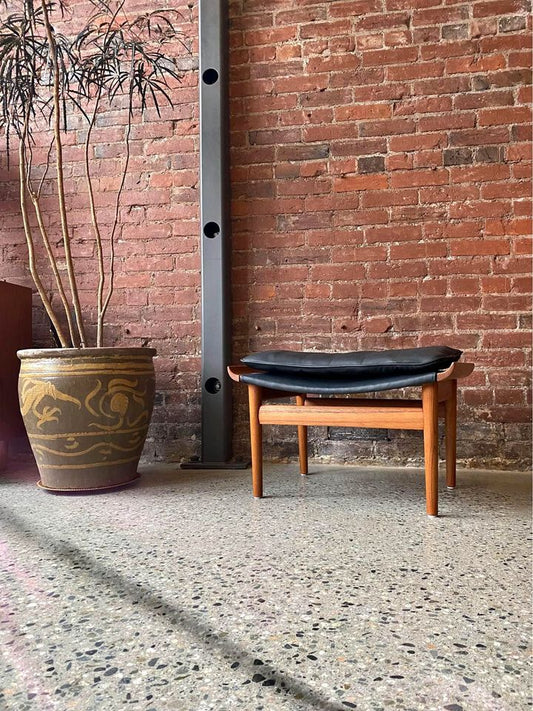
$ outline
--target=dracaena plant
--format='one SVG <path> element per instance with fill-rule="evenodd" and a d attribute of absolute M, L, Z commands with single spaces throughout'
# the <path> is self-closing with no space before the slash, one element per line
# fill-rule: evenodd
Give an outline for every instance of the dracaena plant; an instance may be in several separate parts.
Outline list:
<path fill-rule="evenodd" d="M 141 15 L 129 16 L 126 0 L 87 0 L 93 14 L 70 36 L 58 30 L 76 23 L 68 0 L 0 0 L 0 128 L 3 132 L 8 157 L 17 147 L 21 214 L 28 250 L 30 272 L 60 346 L 65 347 L 87 347 L 87 329 L 81 307 L 72 247 L 72 234 L 66 197 L 67 172 L 63 157 L 65 136 L 77 117 L 85 124 L 84 163 L 88 217 L 94 240 L 98 275 L 96 294 L 96 347 L 102 347 L 105 315 L 113 292 L 114 262 L 114 242 L 119 224 L 121 198 L 128 173 L 131 131 L 134 119 L 150 107 L 159 114 L 162 103 L 172 105 L 172 86 L 181 79 L 175 50 L 189 51 L 176 24 L 182 19 L 176 10 L 167 9 L 151 10 Z M 114 197 L 112 224 L 103 229 L 95 196 L 95 180 L 90 170 L 98 115 L 115 108 L 125 111 L 124 144 L 119 186 Z M 43 207 L 46 183 L 54 181 L 59 223 L 58 234 L 51 234 Z M 37 134 L 49 142 L 44 168 L 34 156 Z M 49 268 L 45 278 L 40 272 L 37 253 L 43 246 Z M 59 298 L 54 300 L 49 294 L 49 285 Z"/>

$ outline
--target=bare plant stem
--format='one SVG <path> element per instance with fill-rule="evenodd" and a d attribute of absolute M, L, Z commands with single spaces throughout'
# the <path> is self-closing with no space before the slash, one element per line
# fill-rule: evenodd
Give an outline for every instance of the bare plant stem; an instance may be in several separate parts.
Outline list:
<path fill-rule="evenodd" d="M 66 211 L 64 182 L 63 175 L 63 160 L 60 122 L 61 118 L 59 72 L 56 44 L 48 13 L 50 5 L 44 0 L 40 0 L 43 13 L 43 19 L 47 35 L 54 74 L 53 79 L 54 127 L 54 137 L 56 152 L 56 169 L 60 218 L 67 270 L 72 299 L 79 336 L 79 347 L 86 347 L 86 342 L 85 332 L 74 271 L 71 252 L 70 236 Z"/>
<path fill-rule="evenodd" d="M 51 269 L 55 279 L 57 288 L 65 313 L 69 330 L 71 343 L 74 343 L 74 326 L 70 312 L 68 300 L 63 285 L 55 257 L 53 253 L 47 231 L 43 221 L 41 207 L 37 196 L 29 190 L 28 190 L 35 212 L 41 236 L 49 261 Z"/>
<path fill-rule="evenodd" d="M 99 318 L 99 328 L 101 323 L 101 327 L 103 330 L 103 321 L 113 292 L 114 272 L 114 262 L 115 254 L 114 239 L 119 220 L 120 200 L 124 187 L 130 159 L 130 140 L 132 124 L 131 121 L 131 112 L 130 110 L 125 139 L 126 155 L 122 173 L 121 183 L 117 192 L 115 203 L 115 211 L 113 224 L 110 237 L 110 258 L 109 275 L 110 275 L 108 292 Z"/>
<path fill-rule="evenodd" d="M 118 213 L 121 193 L 124 185 L 126 172 L 129 160 L 129 129 L 131 125 L 131 112 L 129 116 L 126 145 L 127 157 L 123 172 L 119 192 L 116 199 L 114 221 L 110 237 L 109 289 L 105 302 L 103 302 L 103 295 L 105 283 L 105 270 L 104 266 L 102 241 L 95 211 L 89 160 L 89 148 L 90 138 L 95 122 L 102 91 L 99 87 L 91 120 L 89 125 L 85 148 L 86 173 L 90 203 L 91 215 L 97 248 L 99 275 L 97 302 L 97 347 L 101 347 L 103 343 L 104 320 L 106 311 L 113 292 L 115 251 L 114 246 L 114 238 L 118 221 Z M 113 24 L 124 6 L 125 0 L 121 0 L 117 6 L 105 34 L 104 45 L 107 40 Z"/>
<path fill-rule="evenodd" d="M 95 106 L 89 124 L 85 144 L 85 170 L 88 194 L 90 207 L 91 221 L 94 234 L 97 253 L 98 273 L 97 302 L 97 324 L 96 347 L 102 347 L 103 343 L 103 295 L 105 283 L 105 271 L 102 240 L 98 222 L 94 199 L 94 195 L 89 156 L 90 142 L 92 131 L 95 123 L 101 92 L 100 90 L 95 100 Z"/>
<path fill-rule="evenodd" d="M 27 191 L 26 157 L 25 152 L 26 131 L 24 131 L 20 141 L 19 151 L 20 201 L 22 215 L 25 235 L 28 248 L 29 266 L 30 272 L 35 284 L 40 297 L 47 313 L 56 331 L 62 347 L 68 347 L 72 345 L 66 336 L 60 324 L 45 290 L 36 267 L 35 257 L 34 242 L 28 215 L 28 207 L 26 199 Z"/>
<path fill-rule="evenodd" d="M 49 261 L 50 267 L 54 276 L 58 293 L 62 303 L 69 329 L 71 343 L 75 342 L 74 332 L 74 328 L 68 300 L 65 291 L 55 256 L 53 253 L 48 234 L 43 219 L 40 201 L 43 187 L 50 165 L 50 158 L 53 146 L 53 142 L 51 142 L 48 150 L 46 166 L 38 186 L 37 190 L 33 189 L 32 174 L 33 157 L 31 144 L 26 140 L 25 163 L 27 193 L 31 199 L 37 220 L 41 236 Z"/>

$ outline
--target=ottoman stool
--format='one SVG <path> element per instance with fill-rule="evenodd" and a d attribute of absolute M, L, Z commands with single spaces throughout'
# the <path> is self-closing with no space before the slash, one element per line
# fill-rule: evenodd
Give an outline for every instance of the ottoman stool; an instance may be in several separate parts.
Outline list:
<path fill-rule="evenodd" d="M 262 425 L 296 425 L 298 432 L 300 472 L 307 475 L 307 426 L 327 426 L 422 430 L 424 442 L 426 509 L 428 516 L 438 516 L 438 417 L 445 417 L 446 483 L 448 488 L 454 488 L 456 483 L 457 381 L 471 374 L 474 364 L 458 362 L 463 352 L 446 346 L 431 346 L 422 348 L 336 353 L 306 352 L 275 350 L 251 354 L 241 359 L 241 364 L 228 367 L 230 378 L 248 385 L 252 468 L 253 496 L 259 498 L 263 496 L 262 467 Z M 398 389 L 421 385 L 421 399 L 387 399 L 334 397 Z M 295 404 L 263 404 L 268 400 L 295 397 Z"/>

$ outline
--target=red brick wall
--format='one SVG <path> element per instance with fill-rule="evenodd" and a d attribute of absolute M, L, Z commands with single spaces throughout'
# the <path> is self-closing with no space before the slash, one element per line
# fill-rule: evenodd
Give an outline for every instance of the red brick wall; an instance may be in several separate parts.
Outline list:
<path fill-rule="evenodd" d="M 232 3 L 232 109 L 235 330 L 236 354 L 273 347 L 344 350 L 445 343 L 464 350 L 466 358 L 476 363 L 476 371 L 462 390 L 462 419 L 470 424 L 461 431 L 463 456 L 480 463 L 514 461 L 526 456 L 529 412 L 527 393 L 531 298 L 530 267 L 530 62 L 529 3 L 522 0 L 465 2 L 432 0 L 370 0 L 342 2 L 249 1 Z M 355 433 L 356 441 L 325 441 L 321 431 L 314 453 L 351 458 L 355 450 L 362 457 L 400 460 L 420 453 L 418 437 L 396 435 L 389 442 Z M 274 451 L 292 452 L 283 429 L 278 431 Z"/>
<path fill-rule="evenodd" d="M 235 359 L 250 351 L 278 347 L 333 350 L 403 347 L 441 343 L 463 349 L 477 369 L 462 391 L 459 457 L 468 464 L 491 467 L 525 467 L 530 453 L 528 382 L 531 326 L 530 235 L 531 194 L 530 91 L 531 38 L 529 4 L 524 0 L 337 0 L 235 0 L 230 3 L 234 337 Z M 158 349 L 159 396 L 148 455 L 178 460 L 199 453 L 199 316 L 197 75 L 190 72 L 176 93 L 177 109 L 162 122 L 151 116 L 138 127 L 119 243 L 117 289 L 110 320 L 114 343 L 149 343 Z M 362 431 L 349 434 L 315 429 L 311 449 L 316 456 L 348 461 L 413 462 L 421 459 L 419 434 Z M 2 156 L 1 276 L 23 282 L 20 223 L 14 187 Z M 95 157 L 103 188 L 112 183 L 120 150 L 114 117 L 110 115 Z M 235 450 L 240 457 L 247 451 L 245 393 L 235 388 Z M 281 429 L 267 433 L 270 456 L 294 456 L 294 433 Z M 92 250 L 85 238 L 86 221 L 79 212 L 80 252 Z M 196 5 L 191 12 L 183 5 L 191 38 L 196 34 Z M 92 274 L 88 259 L 84 268 L 89 295 Z"/>

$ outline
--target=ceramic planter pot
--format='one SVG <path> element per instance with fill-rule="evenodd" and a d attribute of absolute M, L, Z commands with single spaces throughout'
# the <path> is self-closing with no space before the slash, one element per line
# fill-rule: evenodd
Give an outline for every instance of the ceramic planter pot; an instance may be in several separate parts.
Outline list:
<path fill-rule="evenodd" d="M 153 361 L 156 351 L 148 348 L 87 348 L 83 349 L 32 349 L 17 352 L 21 362 L 19 381 L 19 398 L 21 411 L 28 436 L 39 470 L 41 487 L 58 492 L 94 491 L 122 486 L 138 479 L 137 468 L 146 437 L 153 407 L 155 384 Z"/>

